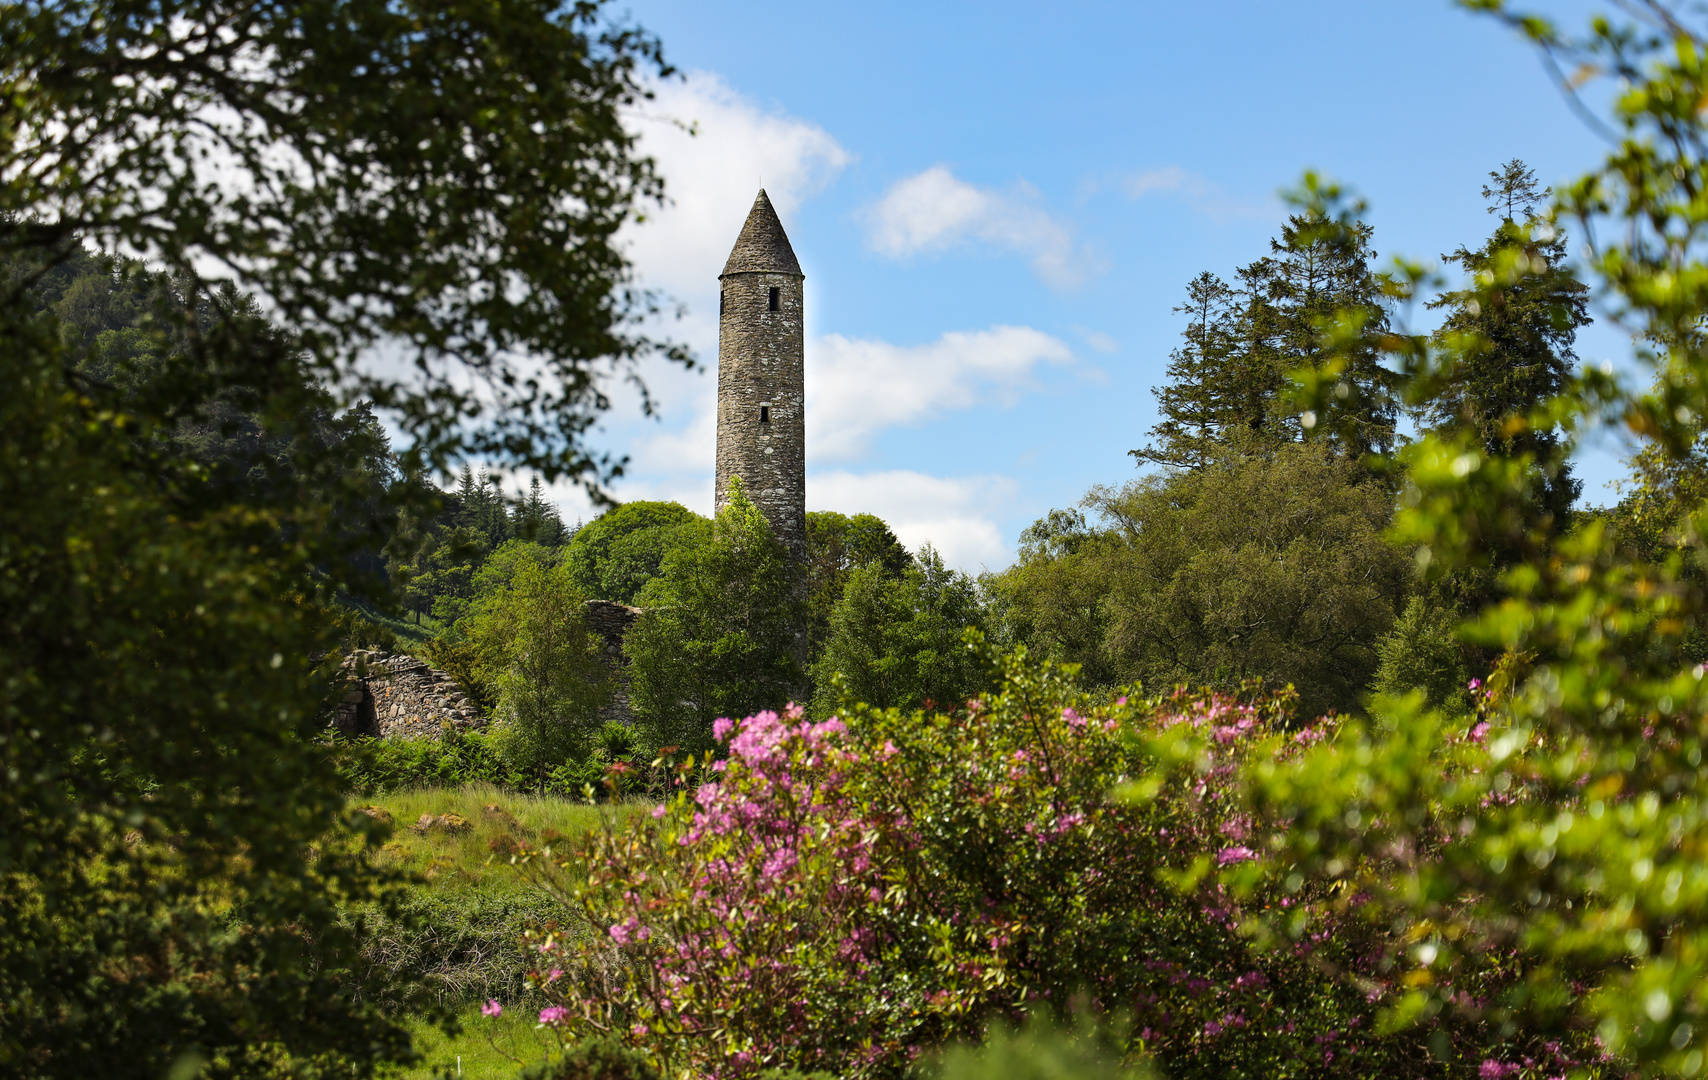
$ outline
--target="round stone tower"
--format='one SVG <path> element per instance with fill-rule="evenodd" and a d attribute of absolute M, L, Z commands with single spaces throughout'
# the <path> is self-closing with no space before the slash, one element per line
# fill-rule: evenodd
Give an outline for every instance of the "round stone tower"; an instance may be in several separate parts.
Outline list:
<path fill-rule="evenodd" d="M 730 477 L 739 475 L 745 495 L 755 504 L 796 559 L 805 561 L 805 498 L 803 273 L 768 195 L 761 189 L 721 276 L 715 504 L 720 512 L 727 503 Z"/>

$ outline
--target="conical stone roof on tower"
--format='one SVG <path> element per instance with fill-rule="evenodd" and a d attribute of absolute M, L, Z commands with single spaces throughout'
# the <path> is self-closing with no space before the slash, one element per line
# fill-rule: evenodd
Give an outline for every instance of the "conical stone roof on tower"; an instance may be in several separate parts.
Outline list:
<path fill-rule="evenodd" d="M 721 278 L 734 274 L 754 272 L 761 273 L 772 272 L 804 276 L 780 220 L 765 191 L 761 189 L 726 264 Z"/>
<path fill-rule="evenodd" d="M 741 476 L 741 487 L 797 559 L 805 560 L 804 464 L 804 277 L 781 222 L 765 191 L 760 190 L 720 277 L 720 330 L 718 360 L 718 422 L 715 502 L 720 511 L 727 503 L 730 477 Z"/>

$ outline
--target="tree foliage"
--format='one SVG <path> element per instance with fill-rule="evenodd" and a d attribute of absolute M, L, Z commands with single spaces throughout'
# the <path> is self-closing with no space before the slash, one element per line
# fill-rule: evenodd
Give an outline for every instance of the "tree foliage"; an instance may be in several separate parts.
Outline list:
<path fill-rule="evenodd" d="M 650 38 L 603 21 L 598 4 L 225 3 L 77 0 L 0 6 L 0 384 L 0 662 L 0 997 L 0 1067 L 12 1075 L 150 1077 L 206 1065 L 206 1075 L 364 1075 L 407 1054 L 407 1039 L 352 979 L 353 933 L 338 905 L 375 899 L 387 883 L 350 850 L 380 831 L 364 818 L 349 820 L 320 736 L 339 630 L 330 608 L 339 591 L 378 598 L 387 456 L 371 413 L 338 414 L 323 384 L 363 394 L 402 423 L 408 476 L 470 448 L 588 481 L 611 471 L 580 438 L 604 402 L 594 376 L 614 363 L 623 372 L 651 348 L 629 320 L 646 309 L 612 237 L 659 189 L 620 118 L 659 56 Z M 86 244 L 148 259 L 85 274 Z M 382 341 L 413 363 L 363 367 L 358 357 Z"/>
<path fill-rule="evenodd" d="M 1565 231 L 1535 216 L 1531 209 L 1546 193 L 1538 194 L 1533 174 L 1517 159 L 1492 176 L 1496 187 L 1483 189 L 1495 209 L 1508 211 L 1495 232 L 1477 251 L 1461 247 L 1444 259 L 1461 267 L 1472 280 L 1470 288 L 1446 292 L 1428 305 L 1447 312 L 1433 339 L 1438 348 L 1451 355 L 1441 379 L 1421 382 L 1417 391 L 1427 394 L 1424 418 L 1442 433 L 1462 431 L 1472 434 L 1485 454 L 1516 458 L 1527 456 L 1535 470 L 1534 527 L 1557 535 L 1566 532 L 1581 485 L 1573 479 L 1552 420 L 1533 416 L 1568 386 L 1576 360 L 1572 347 L 1577 329 L 1589 323 L 1586 288 L 1565 265 Z M 1511 216 L 1513 210 L 1525 214 L 1520 221 Z"/>
<path fill-rule="evenodd" d="M 1407 588 L 1406 558 L 1382 537 L 1392 511 L 1386 489 L 1358 466 L 1318 444 L 1292 444 L 1260 457 L 1239 457 L 1193 471 L 1134 480 L 1120 489 L 1094 488 L 1085 501 L 1108 525 L 1090 532 L 1078 516 L 1059 518 L 1060 529 L 1040 524 L 1019 563 L 995 584 L 1006 597 L 1006 617 L 1022 639 L 1048 655 L 1083 663 L 1093 677 L 1113 682 L 1137 679 L 1155 687 L 1178 683 L 1234 688 L 1249 679 L 1298 689 L 1304 714 L 1353 710 L 1377 665 L 1375 643 L 1387 632 Z"/>
<path fill-rule="evenodd" d="M 513 572 L 481 589 L 477 606 L 458 626 L 483 662 L 483 680 L 496 692 L 494 746 L 512 767 L 523 774 L 542 774 L 562 762 L 586 757 L 612 693 L 612 674 L 601 656 L 603 641 L 587 627 L 585 600 L 566 564 L 550 565 L 541 546 L 514 542 L 500 552 L 515 551 Z M 498 568 L 489 564 L 482 572 L 498 579 Z"/>
<path fill-rule="evenodd" d="M 600 3 L 533 0 L 482 9 L 438 2 L 288 5 L 192 0 L 143 5 L 124 0 L 76 0 L 70 3 L 21 3 L 0 10 L 8 120 L 0 196 L 0 249 L 40 251 L 78 239 L 127 250 L 178 273 L 198 266 L 264 298 L 320 370 L 399 415 L 418 452 L 436 464 L 463 450 L 495 454 L 555 475 L 594 476 L 615 464 L 596 460 L 581 437 L 605 403 L 594 375 L 614 358 L 620 369 L 655 348 L 630 325 L 649 300 L 632 289 L 614 233 L 662 192 L 649 160 L 638 156 L 620 109 L 642 97 L 646 69 L 663 70 L 657 43 L 637 30 L 602 22 Z M 401 347 L 415 370 L 401 380 L 354 363 L 362 349 L 382 340 Z M 523 374 L 514 358 L 524 353 L 544 361 L 540 375 Z"/>
<path fill-rule="evenodd" d="M 955 705 L 982 689 L 988 675 L 962 643 L 962 633 L 970 627 L 982 630 L 984 619 L 976 582 L 946 566 L 937 551 L 927 546 L 897 576 L 881 561 L 867 561 L 849 572 L 843 594 L 830 616 L 828 639 L 812 670 L 815 684 L 814 712 L 828 712 L 842 696 L 881 708 L 914 708 Z"/>
<path fill-rule="evenodd" d="M 649 581 L 640 598 L 643 613 L 624 639 L 633 677 L 632 698 L 636 714 L 654 749 L 671 744 L 693 753 L 710 747 L 713 720 L 782 705 L 806 697 L 800 661 L 804 608 L 802 573 L 758 509 L 733 484 L 728 503 L 715 519 L 709 543 L 672 552 L 659 576 Z"/>
<path fill-rule="evenodd" d="M 807 565 L 809 658 L 816 661 L 829 637 L 832 612 L 843 598 L 851 573 L 861 567 L 873 564 L 880 566 L 883 574 L 893 577 L 902 573 L 912 562 L 911 556 L 885 523 L 874 515 L 861 513 L 850 516 L 832 511 L 812 511 L 807 514 Z"/>
<path fill-rule="evenodd" d="M 1138 461 L 1176 468 L 1200 468 L 1237 450 L 1295 440 L 1308 425 L 1286 390 L 1291 373 L 1306 367 L 1330 375 L 1343 406 L 1330 439 L 1353 457 L 1393 448 L 1397 412 L 1394 374 L 1383 366 L 1380 352 L 1369 344 L 1387 329 L 1385 288 L 1371 268 L 1370 227 L 1358 221 L 1328 218 L 1309 211 L 1291 216 L 1271 245 L 1271 254 L 1240 269 L 1235 287 L 1206 271 L 1188 284 L 1186 303 L 1174 310 L 1188 315 L 1185 343 L 1170 356 L 1168 385 L 1155 389 L 1162 420 L 1151 430 L 1153 444 L 1130 452 Z M 1350 324 L 1355 332 L 1353 346 L 1333 347 L 1330 330 L 1334 324 Z"/>
<path fill-rule="evenodd" d="M 631 605 L 649 580 L 658 575 L 672 552 L 704 543 L 710 535 L 710 522 L 677 503 L 638 501 L 612 508 L 577 531 L 563 555 L 577 585 L 589 596 Z"/>

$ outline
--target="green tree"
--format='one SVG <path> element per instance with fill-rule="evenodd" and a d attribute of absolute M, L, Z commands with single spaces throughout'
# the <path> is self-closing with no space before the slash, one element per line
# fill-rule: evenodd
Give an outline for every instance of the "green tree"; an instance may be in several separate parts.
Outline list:
<path fill-rule="evenodd" d="M 1235 444 L 1242 444 L 1267 425 L 1281 374 L 1245 349 L 1239 293 L 1211 272 L 1203 272 L 1188 284 L 1186 302 L 1173 310 L 1188 316 L 1184 345 L 1172 352 L 1167 370 L 1168 385 L 1153 388 L 1162 419 L 1151 430 L 1154 445 L 1129 452 L 1140 461 L 1178 468 L 1199 467 Z"/>
<path fill-rule="evenodd" d="M 694 753 L 712 747 L 711 726 L 717 718 L 746 716 L 762 709 L 776 709 L 805 696 L 798 655 L 804 617 L 802 572 L 764 518 L 733 482 L 729 501 L 714 521 L 711 540 L 701 546 L 676 549 L 666 560 L 662 573 L 648 582 L 639 599 L 643 612 L 624 640 L 633 680 L 632 698 L 637 716 L 654 748 L 672 744 Z"/>
<path fill-rule="evenodd" d="M 567 538 L 567 529 L 556 506 L 545 499 L 543 487 L 538 476 L 533 476 L 530 481 L 529 492 L 513 507 L 511 528 L 515 535 L 552 548 L 560 546 Z"/>
<path fill-rule="evenodd" d="M 1232 689 L 1249 679 L 1298 689 L 1302 714 L 1355 710 L 1377 664 L 1376 643 L 1388 630 L 1408 587 L 1407 559 L 1382 536 L 1392 514 L 1391 497 L 1359 464 L 1316 442 L 1280 445 L 1267 455 L 1241 455 L 1203 469 L 1131 481 L 1120 489 L 1094 488 L 1084 501 L 1108 526 L 1102 533 L 1069 535 L 1053 555 L 1031 552 L 1007 586 L 1014 596 L 1010 617 L 1025 621 L 1036 647 L 1101 672 L 1110 682 L 1138 680 L 1155 687 L 1182 683 Z"/>
<path fill-rule="evenodd" d="M 612 508 L 577 531 L 565 549 L 564 557 L 579 587 L 592 597 L 627 604 L 633 604 L 647 582 L 658 575 L 672 552 L 707 542 L 711 523 L 675 502 L 636 501 Z"/>
<path fill-rule="evenodd" d="M 1566 532 L 1581 485 L 1572 478 L 1559 435 L 1544 407 L 1568 385 L 1576 360 L 1572 347 L 1577 329 L 1591 322 L 1587 312 L 1588 289 L 1565 265 L 1566 233 L 1534 214 L 1535 205 L 1548 196 L 1522 161 L 1515 159 L 1490 176 L 1495 186 L 1482 189 L 1491 213 L 1504 214 L 1494 234 L 1477 251 L 1462 247 L 1443 259 L 1460 266 L 1476 283 L 1470 288 L 1447 292 L 1428 305 L 1446 312 L 1434 342 L 1451 361 L 1442 380 L 1428 385 L 1433 394 L 1423 407 L 1426 420 L 1445 433 L 1463 431 L 1474 437 L 1486 454 L 1515 458 L 1528 455 L 1535 471 L 1534 507 L 1525 531 L 1553 537 Z M 1497 555 L 1495 566 L 1513 561 L 1514 550 Z M 1508 273 L 1522 261 L 1524 273 Z"/>
<path fill-rule="evenodd" d="M 587 756 L 612 692 L 611 672 L 602 659 L 602 640 L 587 626 L 585 600 L 564 564 L 551 565 L 548 551 L 540 545 L 514 541 L 502 548 L 483 571 L 474 609 L 457 627 L 482 660 L 484 680 L 496 695 L 494 736 L 499 753 L 515 771 L 538 777 L 555 765 Z"/>
<path fill-rule="evenodd" d="M 811 511 L 807 516 L 808 661 L 816 661 L 829 637 L 832 611 L 842 599 L 849 576 L 856 568 L 873 563 L 879 564 L 889 577 L 900 575 L 911 563 L 911 556 L 882 520 L 871 514 L 844 515 L 833 511 Z"/>
<path fill-rule="evenodd" d="M 1125 667 L 1106 649 L 1111 614 L 1109 573 L 1118 565 L 1112 554 L 1122 542 L 1110 532 L 1089 527 L 1082 509 L 1055 509 L 1022 532 L 1016 563 L 1000 574 L 990 575 L 983 583 L 1002 638 L 1027 646 L 1038 658 L 1077 664 L 1087 684 L 1102 687 L 1117 685 L 1124 676 Z"/>
<path fill-rule="evenodd" d="M 1206 272 L 1189 283 L 1186 303 L 1174 310 L 1188 315 L 1184 345 L 1171 354 L 1167 385 L 1155 389 L 1161 420 L 1151 429 L 1152 445 L 1129 452 L 1140 462 L 1179 468 L 1202 468 L 1234 451 L 1263 453 L 1266 446 L 1297 439 L 1316 422 L 1316 412 L 1304 417 L 1287 391 L 1292 374 L 1305 369 L 1330 380 L 1337 390 L 1338 406 L 1326 433 L 1330 442 L 1352 457 L 1388 452 L 1394 444 L 1397 404 L 1394 398 L 1395 376 L 1383 365 L 1381 352 L 1370 343 L 1388 329 L 1384 282 L 1370 269 L 1372 230 L 1365 223 L 1305 213 L 1292 215 L 1271 245 L 1271 254 L 1240 269 L 1237 288 Z M 1349 344 L 1335 344 L 1345 323 L 1356 329 Z"/>
<path fill-rule="evenodd" d="M 1401 696 L 1418 690 L 1424 694 L 1426 705 L 1469 716 L 1472 702 L 1468 689 L 1471 679 L 1488 675 L 1487 656 L 1459 639 L 1457 631 L 1463 615 L 1433 596 L 1422 594 L 1411 596 L 1390 633 L 1377 643 L 1378 667 L 1370 686 L 1374 693 Z"/>
<path fill-rule="evenodd" d="M 338 590 L 379 591 L 352 567 L 385 531 L 371 512 L 370 424 L 354 423 L 350 439 L 320 439 L 330 384 L 398 417 L 408 473 L 471 453 L 590 481 L 609 469 L 581 437 L 605 403 L 597 377 L 656 351 L 630 329 L 650 301 L 630 288 L 616 232 L 661 189 L 623 120 L 659 55 L 651 38 L 605 21 L 598 4 L 287 3 L 271 5 L 77 0 L 0 6 L 4 121 L 0 143 L 0 559 L 0 947 L 0 1060 L 13 1076 L 320 1075 L 363 1076 L 408 1054 L 405 1032 L 357 991 L 354 932 L 338 905 L 374 899 L 387 885 L 358 850 L 384 830 L 346 815 L 322 735 L 339 628 L 329 609 Z M 48 302 L 44 293 L 86 244 L 142 253 L 169 288 L 127 263 Z M 379 340 L 403 348 L 408 364 L 369 366 L 359 362 Z M 218 457 L 185 423 L 240 453 Z M 224 441 L 252 422 L 265 439 Z"/>
<path fill-rule="evenodd" d="M 945 566 L 940 555 L 928 545 L 897 577 L 880 561 L 865 562 L 848 573 L 844 595 L 830 616 L 830 632 L 823 653 L 812 669 L 816 689 L 815 711 L 828 714 L 841 694 L 831 688 L 834 677 L 842 676 L 845 695 L 877 708 L 955 708 L 984 686 L 987 673 L 961 639 L 968 627 L 984 629 L 984 619 L 977 584 L 965 575 Z"/>

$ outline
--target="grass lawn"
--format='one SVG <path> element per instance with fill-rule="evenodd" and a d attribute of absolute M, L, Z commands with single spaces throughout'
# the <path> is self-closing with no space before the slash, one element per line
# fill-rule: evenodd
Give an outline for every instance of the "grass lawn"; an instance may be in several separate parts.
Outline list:
<path fill-rule="evenodd" d="M 537 1065 L 552 1045 L 535 1023 L 540 1001 L 529 1002 L 518 978 L 527 965 L 519 946 L 520 935 L 528 924 L 556 916 L 556 906 L 491 847 L 505 838 L 537 846 L 555 835 L 570 837 L 606 827 L 618 830 L 649 828 L 652 824 L 647 802 L 589 805 L 554 797 L 511 793 L 484 783 L 454 788 L 425 789 L 354 799 L 353 804 L 386 812 L 395 830 L 378 855 L 380 862 L 415 871 L 425 879 L 412 902 L 429 917 L 425 925 L 413 931 L 382 927 L 369 944 L 370 963 L 425 978 L 441 1002 L 456 1007 L 464 1031 L 452 1038 L 418 1017 L 403 1018 L 424 1061 L 413 1067 L 388 1070 L 388 1078 L 414 1080 L 459 1075 L 470 1078 L 515 1078 L 522 1069 L 517 1060 Z M 468 823 L 467 829 L 411 829 L 422 816 L 454 815 Z M 507 1008 L 499 1019 L 480 1016 L 479 1005 L 486 995 L 497 996 Z"/>
<path fill-rule="evenodd" d="M 435 890 L 515 890 L 529 887 L 504 857 L 493 854 L 493 843 L 502 837 L 537 845 L 551 835 L 574 836 L 607 826 L 620 830 L 648 825 L 650 804 L 637 802 L 591 806 L 555 797 L 510 793 L 484 783 L 454 788 L 423 789 L 358 800 L 359 805 L 377 807 L 390 815 L 396 831 L 379 854 L 383 863 L 420 872 Z M 420 834 L 410 827 L 425 815 L 439 816 L 453 814 L 470 824 L 465 832 L 434 828 Z"/>
<path fill-rule="evenodd" d="M 531 1011 L 513 1009 L 496 1018 L 481 1016 L 478 1006 L 471 1006 L 458 1015 L 463 1029 L 458 1036 L 449 1037 L 432 1025 L 412 1020 L 408 1025 L 415 1047 L 423 1056 L 422 1063 L 387 1071 L 388 1080 L 428 1080 L 435 1077 L 465 1077 L 471 1080 L 514 1080 L 523 1069 L 518 1060 L 528 1065 L 539 1064 L 554 1045 L 536 1025 Z"/>

